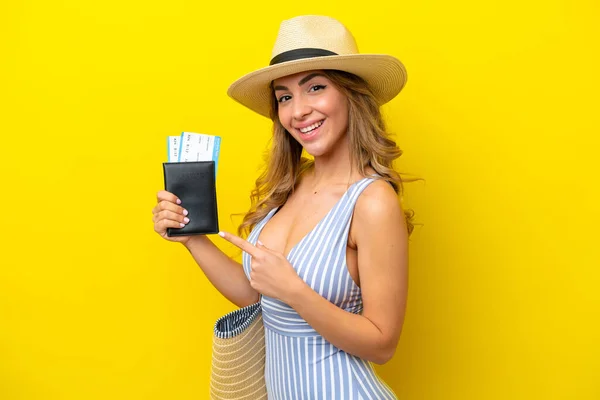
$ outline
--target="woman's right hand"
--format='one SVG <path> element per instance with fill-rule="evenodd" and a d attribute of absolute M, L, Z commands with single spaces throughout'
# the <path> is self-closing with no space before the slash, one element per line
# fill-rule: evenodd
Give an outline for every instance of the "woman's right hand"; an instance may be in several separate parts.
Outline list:
<path fill-rule="evenodd" d="M 169 237 L 166 232 L 168 228 L 180 228 L 186 225 L 189 220 L 186 216 L 188 212 L 177 203 L 181 201 L 174 194 L 165 190 L 160 190 L 157 194 L 157 203 L 152 211 L 153 215 L 154 229 L 160 236 L 167 240 L 174 242 L 179 242 L 185 244 L 193 236 L 175 236 Z"/>

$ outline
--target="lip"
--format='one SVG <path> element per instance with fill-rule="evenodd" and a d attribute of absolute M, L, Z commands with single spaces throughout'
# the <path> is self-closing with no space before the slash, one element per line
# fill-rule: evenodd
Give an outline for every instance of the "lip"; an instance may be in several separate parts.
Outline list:
<path fill-rule="evenodd" d="M 308 141 L 314 139 L 319 133 L 321 129 L 325 124 L 327 119 L 323 119 L 315 122 L 323 121 L 321 125 L 317 128 L 311 131 L 310 133 L 306 134 L 301 132 L 299 128 L 296 128 L 296 130 L 300 136 L 299 136 L 302 141 Z M 314 124 L 314 122 L 309 125 L 305 125 L 308 126 Z"/>
<path fill-rule="evenodd" d="M 299 130 L 302 129 L 303 129 L 316 123 L 322 121 L 324 121 L 324 119 L 320 119 L 322 120 L 316 120 L 311 122 L 296 126 L 294 128 Z"/>

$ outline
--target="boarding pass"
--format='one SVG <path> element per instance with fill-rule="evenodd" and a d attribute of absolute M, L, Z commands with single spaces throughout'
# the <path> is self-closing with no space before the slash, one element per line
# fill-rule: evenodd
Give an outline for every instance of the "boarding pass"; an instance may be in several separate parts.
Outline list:
<path fill-rule="evenodd" d="M 215 161 L 215 174 L 218 167 L 218 163 L 221 141 L 221 137 L 217 136 L 190 132 L 182 132 L 179 136 L 168 136 L 168 162 L 212 161 Z"/>

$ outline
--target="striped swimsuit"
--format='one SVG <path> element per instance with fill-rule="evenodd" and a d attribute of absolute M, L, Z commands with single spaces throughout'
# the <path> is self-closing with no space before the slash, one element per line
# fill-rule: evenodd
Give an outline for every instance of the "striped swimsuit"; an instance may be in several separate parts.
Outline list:
<path fill-rule="evenodd" d="M 293 308 L 277 299 L 263 296 L 261 301 L 265 331 L 266 351 L 265 377 L 269 399 L 284 400 L 302 400 L 315 399 L 329 400 L 396 399 L 395 395 L 386 384 L 379 379 L 370 363 L 340 350 L 327 341 L 300 317 Z M 361 291 L 350 276 L 346 262 L 346 252 L 349 229 L 355 203 L 362 192 L 374 179 L 365 178 L 352 184 L 342 197 L 318 224 L 291 249 L 288 260 L 301 278 L 314 290 L 334 304 L 347 311 L 358 314 L 363 311 Z M 255 244 L 263 228 L 278 209 L 274 207 L 264 219 L 255 226 L 248 238 L 249 243 Z M 251 257 L 244 251 L 243 256 L 244 270 L 249 279 Z"/>

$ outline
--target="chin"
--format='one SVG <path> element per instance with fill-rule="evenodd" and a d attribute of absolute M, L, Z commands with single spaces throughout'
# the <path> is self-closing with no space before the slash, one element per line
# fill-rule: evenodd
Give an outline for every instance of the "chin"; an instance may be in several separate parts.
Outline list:
<path fill-rule="evenodd" d="M 319 147 L 306 146 L 308 147 L 304 147 L 304 149 L 307 153 L 313 157 L 319 157 L 324 156 L 330 153 L 330 149 L 318 148 Z"/>

